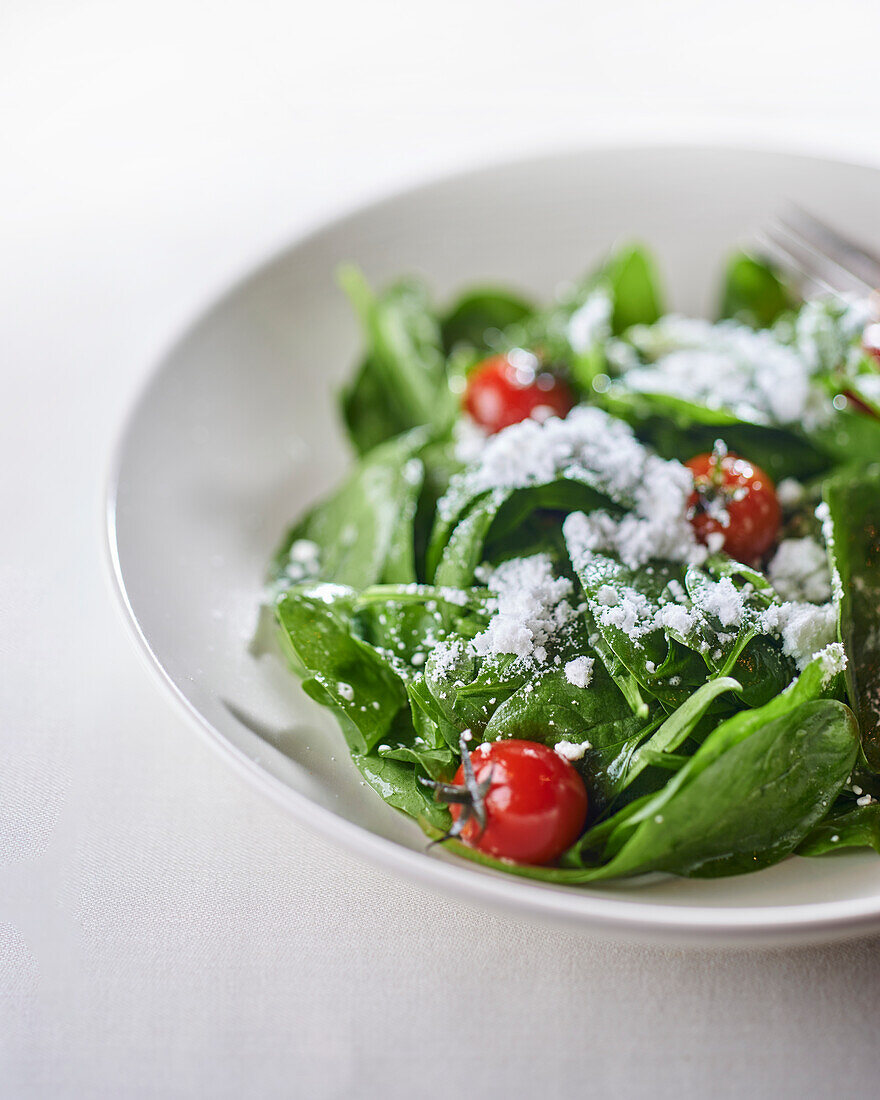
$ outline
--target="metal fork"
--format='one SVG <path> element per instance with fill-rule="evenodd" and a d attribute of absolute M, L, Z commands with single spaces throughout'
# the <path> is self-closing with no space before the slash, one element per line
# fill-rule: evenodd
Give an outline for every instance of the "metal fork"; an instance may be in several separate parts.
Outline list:
<path fill-rule="evenodd" d="M 874 320 L 880 321 L 880 257 L 841 233 L 824 221 L 799 207 L 792 207 L 785 216 L 777 218 L 756 235 L 757 244 L 763 253 L 797 281 L 803 293 L 866 297 L 870 300 Z"/>

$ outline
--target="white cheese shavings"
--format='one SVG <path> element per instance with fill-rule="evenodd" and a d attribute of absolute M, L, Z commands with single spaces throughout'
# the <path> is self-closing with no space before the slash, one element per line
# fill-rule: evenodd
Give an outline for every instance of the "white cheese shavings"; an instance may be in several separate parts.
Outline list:
<path fill-rule="evenodd" d="M 571 316 L 568 323 L 567 332 L 568 341 L 574 351 L 583 354 L 598 344 L 607 340 L 611 334 L 611 320 L 613 308 L 610 294 L 603 288 L 596 288 L 586 299 L 583 304 Z"/>
<path fill-rule="evenodd" d="M 815 508 L 815 515 L 822 525 L 822 533 L 829 553 L 834 559 L 834 531 L 833 522 L 828 504 L 823 501 Z M 843 584 L 836 565 L 831 568 L 831 584 L 834 601 L 840 602 L 843 597 Z"/>
<path fill-rule="evenodd" d="M 457 419 L 453 425 L 452 431 L 455 457 L 460 462 L 466 465 L 477 462 L 489 437 L 487 433 L 469 416 L 462 416 Z"/>
<path fill-rule="evenodd" d="M 566 740 L 561 740 L 554 745 L 554 751 L 564 759 L 573 762 L 582 759 L 586 752 L 592 747 L 590 742 L 586 741 L 579 743 L 573 743 Z"/>
<path fill-rule="evenodd" d="M 777 605 L 772 605 L 763 612 L 760 621 L 761 628 L 767 633 L 779 636 L 782 641 L 784 653 L 793 658 L 800 669 L 805 668 L 815 655 L 833 643 L 837 632 L 837 608 L 835 604 L 816 605 L 792 601 Z"/>
<path fill-rule="evenodd" d="M 566 577 L 554 577 L 550 555 L 538 554 L 530 557 L 515 559 L 502 563 L 489 578 L 488 586 L 494 597 L 494 613 L 485 631 L 473 639 L 472 646 L 477 655 L 510 654 L 541 665 L 547 660 L 547 649 L 557 632 L 572 620 L 576 613 L 568 601 L 574 586 Z"/>
<path fill-rule="evenodd" d="M 584 656 L 580 656 L 566 663 L 564 667 L 564 672 L 566 679 L 571 685 L 583 689 L 587 688 L 592 678 L 595 659 Z"/>
<path fill-rule="evenodd" d="M 793 478 L 789 477 L 781 480 L 776 487 L 777 497 L 779 502 L 783 509 L 793 509 L 799 506 L 803 500 L 805 493 L 805 489 L 801 482 Z"/>
<path fill-rule="evenodd" d="M 631 587 L 623 587 L 618 591 L 611 589 L 615 596 L 615 602 L 611 604 L 606 602 L 597 604 L 594 609 L 595 618 L 603 627 L 615 627 L 634 640 L 653 629 L 655 620 L 655 609 L 648 598 L 642 593 Z M 602 592 L 611 586 L 604 586 L 598 591 Z"/>
<path fill-rule="evenodd" d="M 805 601 L 818 604 L 828 602 L 832 595 L 832 585 L 826 550 L 814 539 L 808 536 L 803 538 L 791 538 L 782 540 L 768 566 L 768 574 L 773 586 L 781 598 L 788 601 Z"/>
<path fill-rule="evenodd" d="M 638 441 L 629 426 L 594 407 L 575 407 L 565 420 L 552 417 L 542 423 L 529 419 L 498 432 L 485 443 L 477 463 L 453 481 L 450 490 L 437 506 L 443 520 L 452 520 L 463 497 L 494 490 L 501 491 L 548 483 L 558 478 L 581 481 L 630 510 L 619 519 L 601 510 L 585 515 L 574 513 L 577 542 L 583 552 L 612 551 L 633 568 L 654 557 L 698 563 L 706 558 L 706 548 L 698 544 L 685 512 L 694 481 L 689 470 L 678 462 L 663 460 Z"/>
<path fill-rule="evenodd" d="M 826 686 L 837 675 L 843 672 L 847 666 L 847 659 L 843 645 L 839 642 L 832 642 L 814 655 L 821 661 L 823 674 L 823 685 Z"/>
<path fill-rule="evenodd" d="M 715 324 L 705 320 L 669 315 L 650 327 L 638 326 L 627 335 L 642 353 L 654 361 L 647 366 L 631 366 L 616 384 L 620 389 L 645 393 L 660 393 L 699 403 L 714 409 L 729 409 L 742 419 L 764 424 L 787 424 L 802 421 L 811 404 L 810 377 L 814 370 L 797 351 L 781 343 L 771 331 L 756 331 L 736 321 L 728 320 Z"/>
<path fill-rule="evenodd" d="M 699 605 L 704 611 L 716 617 L 724 627 L 739 627 L 742 622 L 744 610 L 744 602 L 742 592 L 736 588 L 730 578 L 725 577 L 716 582 L 711 582 L 707 585 L 705 593 L 701 594 Z"/>
<path fill-rule="evenodd" d="M 297 583 L 318 575 L 320 568 L 320 548 L 315 542 L 305 539 L 298 539 L 293 542 L 289 551 L 288 561 L 285 568 L 286 577 L 292 582 Z"/>
<path fill-rule="evenodd" d="M 460 638 L 452 637 L 440 642 L 434 649 L 431 658 L 434 676 L 441 679 L 447 677 L 462 656 L 464 649 L 464 642 Z"/>

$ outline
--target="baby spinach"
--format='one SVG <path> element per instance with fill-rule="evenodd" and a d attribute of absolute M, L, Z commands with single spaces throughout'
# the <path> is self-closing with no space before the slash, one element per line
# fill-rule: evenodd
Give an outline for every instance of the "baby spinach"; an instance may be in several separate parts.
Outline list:
<path fill-rule="evenodd" d="M 795 307 L 796 301 L 795 296 L 777 272 L 767 264 L 745 253 L 739 253 L 731 257 L 726 271 L 719 314 L 723 318 L 731 318 L 757 329 L 770 328 L 783 313 Z"/>
<path fill-rule="evenodd" d="M 488 352 L 498 345 L 503 330 L 524 321 L 532 315 L 534 307 L 524 299 L 505 290 L 488 288 L 469 291 L 461 296 L 448 311 L 441 322 L 442 341 L 447 352 L 451 352 L 457 346 L 463 344 Z"/>
<path fill-rule="evenodd" d="M 594 878 L 611 877 L 655 870 L 707 877 L 742 873 L 775 863 L 788 855 L 826 813 L 846 779 L 857 755 L 857 733 L 853 716 L 844 705 L 832 700 L 804 703 L 789 713 L 769 722 L 713 760 L 664 804 L 661 811 L 645 818 L 614 857 Z"/>
<path fill-rule="evenodd" d="M 297 524 L 289 530 L 275 554 L 270 571 L 270 580 L 282 585 L 304 579 L 299 572 L 290 575 L 291 549 L 298 543 L 314 544 L 317 554 L 316 575 L 325 581 L 360 588 L 384 580 L 405 582 L 415 580 L 413 525 L 424 475 L 424 466 L 418 456 L 426 444 L 427 435 L 424 429 L 416 429 L 376 448 L 363 458 L 340 489 L 315 507 Z"/>
<path fill-rule="evenodd" d="M 413 767 L 389 757 L 377 757 L 353 753 L 353 760 L 371 787 L 390 805 L 416 819 L 423 828 L 445 832 L 451 823 L 451 817 L 446 807 L 434 801 L 424 786 L 418 782 L 418 773 Z"/>
<path fill-rule="evenodd" d="M 880 630 L 877 625 L 880 606 L 880 468 L 872 467 L 857 477 L 828 480 L 824 492 L 833 534 L 832 553 L 841 586 L 840 611 L 840 631 L 848 660 L 846 672 L 848 693 L 859 720 L 864 753 L 870 765 L 880 771 Z"/>
<path fill-rule="evenodd" d="M 872 848 L 880 854 L 880 802 L 874 802 L 860 807 L 851 801 L 847 806 L 835 809 L 812 829 L 797 848 L 797 854 L 805 856 L 817 856 L 831 854 L 851 848 Z"/>
<path fill-rule="evenodd" d="M 352 302 L 360 319 L 366 336 L 367 354 L 352 385 L 342 393 L 342 410 L 352 441 L 360 454 L 401 432 L 417 426 L 448 424 L 454 413 L 455 402 L 447 383 L 446 362 L 439 321 L 430 305 L 425 287 L 417 280 L 401 280 L 379 296 L 374 295 L 360 271 L 351 265 L 340 269 L 339 280 Z"/>
<path fill-rule="evenodd" d="M 281 597 L 275 608 L 285 650 L 295 669 L 303 678 L 303 688 L 313 699 L 335 710 L 352 751 L 366 753 L 387 734 L 397 714 L 407 703 L 406 689 L 402 680 L 375 648 L 353 635 L 349 619 L 318 596 L 290 591 Z"/>
<path fill-rule="evenodd" d="M 657 321 L 663 312 L 663 304 L 659 276 L 655 262 L 649 252 L 641 246 L 633 245 L 616 252 L 607 263 L 603 274 L 609 285 L 613 304 L 612 331 L 617 335 L 638 324 L 650 325 Z"/>

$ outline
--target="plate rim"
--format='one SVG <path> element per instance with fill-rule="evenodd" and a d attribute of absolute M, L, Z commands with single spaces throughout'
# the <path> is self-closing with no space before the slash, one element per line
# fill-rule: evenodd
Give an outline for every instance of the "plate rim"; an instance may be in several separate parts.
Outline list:
<path fill-rule="evenodd" d="M 173 368 L 175 357 L 191 333 L 288 253 L 396 202 L 506 167 L 561 161 L 579 156 L 652 151 L 773 156 L 880 172 L 880 163 L 792 143 L 748 143 L 694 138 L 669 141 L 628 140 L 584 143 L 509 157 L 490 158 L 445 172 L 428 174 L 423 178 L 331 211 L 253 261 L 192 312 L 160 354 L 156 355 L 123 416 L 108 463 L 103 498 L 103 557 L 116 608 L 143 663 L 177 703 L 192 728 L 255 786 L 311 833 L 385 870 L 395 873 L 439 894 L 452 893 L 471 903 L 488 905 L 496 911 L 559 924 L 612 939 L 696 946 L 756 946 L 850 938 L 873 931 L 880 922 L 880 897 L 773 905 L 724 907 L 637 902 L 557 887 L 548 889 L 519 878 L 475 869 L 468 864 L 441 861 L 382 836 L 311 800 L 265 769 L 232 742 L 201 713 L 171 678 L 143 631 L 129 598 L 117 540 L 116 514 L 121 473 L 130 432 L 152 392 Z"/>

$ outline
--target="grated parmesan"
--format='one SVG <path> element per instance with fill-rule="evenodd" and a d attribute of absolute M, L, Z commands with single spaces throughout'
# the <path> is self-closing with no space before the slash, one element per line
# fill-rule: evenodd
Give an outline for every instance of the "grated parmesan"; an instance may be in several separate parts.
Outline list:
<path fill-rule="evenodd" d="M 580 656 L 566 663 L 564 667 L 564 672 L 566 679 L 571 685 L 583 689 L 587 688 L 592 678 L 595 659 L 584 656 Z"/>
<path fill-rule="evenodd" d="M 810 378 L 813 370 L 796 350 L 786 345 L 771 331 L 754 329 L 730 319 L 714 324 L 706 320 L 669 315 L 650 327 L 638 326 L 628 334 L 637 349 L 652 361 L 647 367 L 641 363 L 629 366 L 614 386 L 625 391 L 644 393 L 659 393 L 702 404 L 709 408 L 730 410 L 741 419 L 764 424 L 789 424 L 803 420 L 811 403 Z"/>
<path fill-rule="evenodd" d="M 596 345 L 605 341 L 611 336 L 611 321 L 613 309 L 610 294 L 603 288 L 596 288 L 586 299 L 583 304 L 573 313 L 568 322 L 567 335 L 569 343 L 574 351 L 580 354 L 586 353 Z"/>
<path fill-rule="evenodd" d="M 777 605 L 772 605 L 765 610 L 760 619 L 760 625 L 764 632 L 780 637 L 784 653 L 793 658 L 800 669 L 805 668 L 813 658 L 832 644 L 837 636 L 837 606 L 832 603 L 821 605 L 790 601 Z"/>
<path fill-rule="evenodd" d="M 576 613 L 568 600 L 574 591 L 571 581 L 564 577 L 555 577 L 549 554 L 538 554 L 530 557 L 513 559 L 499 565 L 487 582 L 494 597 L 492 605 L 494 612 L 486 630 L 473 639 L 472 646 L 477 655 L 510 654 L 540 665 L 547 660 L 547 649 L 559 631 L 573 619 Z"/>
<path fill-rule="evenodd" d="M 782 540 L 768 566 L 768 574 L 773 586 L 783 600 L 804 601 L 817 604 L 829 602 L 832 595 L 831 577 L 826 551 L 814 538 L 808 536 L 803 538 L 791 538 Z"/>
<path fill-rule="evenodd" d="M 580 743 L 575 743 L 565 740 L 561 740 L 554 745 L 554 751 L 564 759 L 573 762 L 582 759 L 586 752 L 592 747 L 589 741 L 585 741 Z"/>
<path fill-rule="evenodd" d="M 619 519 L 600 509 L 585 516 L 575 512 L 578 540 L 585 551 L 606 550 L 616 552 L 625 563 L 635 568 L 653 557 L 696 562 L 705 560 L 706 550 L 696 540 L 685 511 L 694 484 L 690 471 L 679 462 L 663 460 L 638 441 L 629 425 L 594 407 L 578 406 L 563 420 L 552 416 L 542 423 L 530 419 L 509 427 L 491 437 L 484 445 L 477 462 L 452 481 L 450 489 L 437 506 L 443 520 L 452 521 L 461 502 L 488 491 L 503 491 L 567 479 L 586 484 L 629 510 Z"/>

